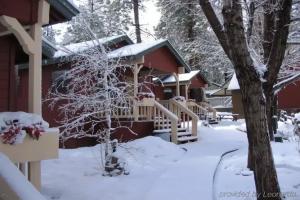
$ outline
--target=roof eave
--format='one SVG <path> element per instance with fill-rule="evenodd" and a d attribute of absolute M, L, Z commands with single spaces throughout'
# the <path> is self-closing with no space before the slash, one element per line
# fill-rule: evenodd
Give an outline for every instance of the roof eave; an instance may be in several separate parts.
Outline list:
<path fill-rule="evenodd" d="M 75 16 L 81 12 L 73 4 L 67 0 L 48 0 L 49 4 L 52 6 L 58 11 L 68 20 L 70 20 Z"/>

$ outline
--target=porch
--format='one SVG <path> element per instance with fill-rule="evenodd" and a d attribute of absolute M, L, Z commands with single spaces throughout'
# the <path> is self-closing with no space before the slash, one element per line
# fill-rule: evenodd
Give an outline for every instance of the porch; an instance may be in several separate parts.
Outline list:
<path fill-rule="evenodd" d="M 1 59 L 0 64 L 0 69 L 1 73 L 0 80 L 1 93 L 0 98 L 0 112 L 14 112 L 21 109 L 18 106 L 18 74 L 16 65 L 22 62 L 29 62 L 28 104 L 25 112 L 37 114 L 41 117 L 42 111 L 42 105 L 41 96 L 42 90 L 41 86 L 42 62 L 42 27 L 51 24 L 62 22 L 70 19 L 79 12 L 68 0 L 58 1 L 51 1 L 41 0 L 37 1 L 15 0 L 3 0 L 2 2 L 5 8 L 0 16 L 0 36 L 1 44 L 0 55 Z M 28 135 L 18 122 L 19 119 L 9 119 L 9 125 L 6 120 L 1 118 L 1 127 L 0 148 L 1 156 L 6 163 L 14 168 L 10 170 L 12 174 L 0 174 L 0 199 L 24 199 L 20 193 L 22 184 L 15 184 L 11 185 L 11 180 L 15 180 L 16 174 L 21 172 L 24 176 L 21 176 L 24 184 L 29 188 L 33 185 L 37 193 L 41 187 L 41 160 L 58 158 L 58 136 L 59 130 L 55 129 L 38 130 L 40 131 L 37 137 L 33 139 L 33 135 Z M 18 134 L 26 137 L 22 141 L 17 143 L 4 141 L 7 139 Z M 16 4 L 22 9 L 22 12 L 15 8 Z M 13 136 L 12 132 L 17 133 Z M 18 56 L 21 54 L 26 56 Z M 34 134 L 31 130 L 31 134 Z"/>

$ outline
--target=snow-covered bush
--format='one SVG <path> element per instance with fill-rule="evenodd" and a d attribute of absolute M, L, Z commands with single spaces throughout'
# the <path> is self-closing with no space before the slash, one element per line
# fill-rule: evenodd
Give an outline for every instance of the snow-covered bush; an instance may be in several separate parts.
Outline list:
<path fill-rule="evenodd" d="M 297 134 L 300 138 L 300 113 L 296 113 L 298 114 L 295 114 L 293 122 L 294 124 L 294 132 L 296 136 Z"/>

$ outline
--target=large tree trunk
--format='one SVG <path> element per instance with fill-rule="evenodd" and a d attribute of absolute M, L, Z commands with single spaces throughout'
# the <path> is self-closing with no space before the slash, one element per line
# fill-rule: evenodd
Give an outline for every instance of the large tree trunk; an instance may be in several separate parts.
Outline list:
<path fill-rule="evenodd" d="M 141 43 L 142 42 L 141 37 L 141 32 L 139 18 L 139 0 L 133 0 L 134 17 L 135 27 L 136 37 L 137 43 Z"/>
<path fill-rule="evenodd" d="M 276 118 L 273 116 L 277 114 L 276 109 L 277 111 L 277 107 L 275 103 L 275 99 L 276 99 L 273 92 L 272 92 L 268 94 L 270 95 L 265 95 L 266 97 L 266 113 L 268 124 L 269 136 L 271 141 L 274 141 L 274 134 L 276 131 L 277 126 L 276 122 Z"/>
<path fill-rule="evenodd" d="M 283 60 L 289 28 L 288 25 L 290 21 L 291 0 L 283 0 L 279 1 L 271 0 L 264 1 L 265 5 L 265 10 L 270 9 L 272 15 L 274 14 L 275 5 L 281 7 L 276 7 L 276 18 L 271 15 L 269 19 L 265 15 L 264 29 L 265 27 L 264 37 L 270 36 L 272 40 L 267 40 L 264 46 L 264 56 L 267 69 L 264 77 L 261 77 L 261 71 L 255 70 L 261 68 L 261 65 L 253 66 L 260 61 L 254 59 L 250 54 L 243 21 L 243 10 L 240 0 L 224 0 L 222 13 L 224 23 L 223 27 L 215 12 L 209 0 L 199 0 L 201 7 L 226 54 L 227 54 L 233 65 L 237 76 L 242 94 L 242 98 L 247 129 L 247 133 L 249 145 L 249 166 L 254 172 L 255 182 L 257 195 L 257 199 L 262 200 L 264 199 L 281 200 L 280 189 L 277 177 L 269 136 L 267 119 L 266 114 L 266 100 L 262 84 L 262 78 L 264 78 L 268 84 L 269 91 L 273 90 L 273 86 L 277 79 L 277 75 Z"/>
<path fill-rule="evenodd" d="M 249 82 L 249 80 L 244 80 L 241 88 L 242 94 L 242 99 L 244 106 L 245 117 L 247 126 L 247 131 L 249 142 L 249 157 L 251 168 L 255 169 L 254 170 L 254 175 L 256 187 L 257 197 L 260 200 L 265 199 L 280 200 L 280 188 L 278 182 L 277 175 L 272 155 L 272 151 L 269 138 L 268 132 L 268 128 L 266 116 L 266 101 L 264 97 L 262 88 L 261 83 L 258 82 L 254 84 Z M 277 194 L 277 197 L 273 197 L 273 194 Z M 272 196 L 272 198 L 267 198 L 267 196 Z"/>

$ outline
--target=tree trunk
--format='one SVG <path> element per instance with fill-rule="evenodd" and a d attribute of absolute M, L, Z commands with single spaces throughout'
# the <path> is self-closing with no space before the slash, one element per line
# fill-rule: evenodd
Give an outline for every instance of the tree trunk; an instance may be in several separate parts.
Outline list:
<path fill-rule="evenodd" d="M 268 129 L 266 115 L 266 101 L 264 98 L 262 87 L 260 82 L 253 83 L 248 82 L 248 80 L 244 80 L 241 88 L 242 92 L 242 99 L 244 106 L 245 117 L 247 126 L 247 131 L 249 142 L 249 157 L 251 168 L 255 169 L 254 170 L 255 183 L 256 185 L 257 199 L 260 200 L 266 199 L 279 200 L 281 199 L 280 194 L 280 188 L 278 182 L 277 175 L 272 155 L 272 151 L 271 147 L 268 133 Z"/>
<path fill-rule="evenodd" d="M 269 136 L 271 141 L 274 141 L 274 135 L 276 132 L 277 126 L 276 122 L 276 118 L 273 117 L 276 115 L 277 115 L 277 107 L 276 100 L 275 96 L 273 92 L 270 93 L 269 92 L 267 96 L 265 93 L 266 99 L 266 112 L 268 124 Z"/>
<path fill-rule="evenodd" d="M 139 0 L 133 0 L 133 4 L 134 14 L 135 27 L 136 37 L 137 43 L 141 43 L 142 42 L 141 37 L 141 32 L 139 18 Z"/>

